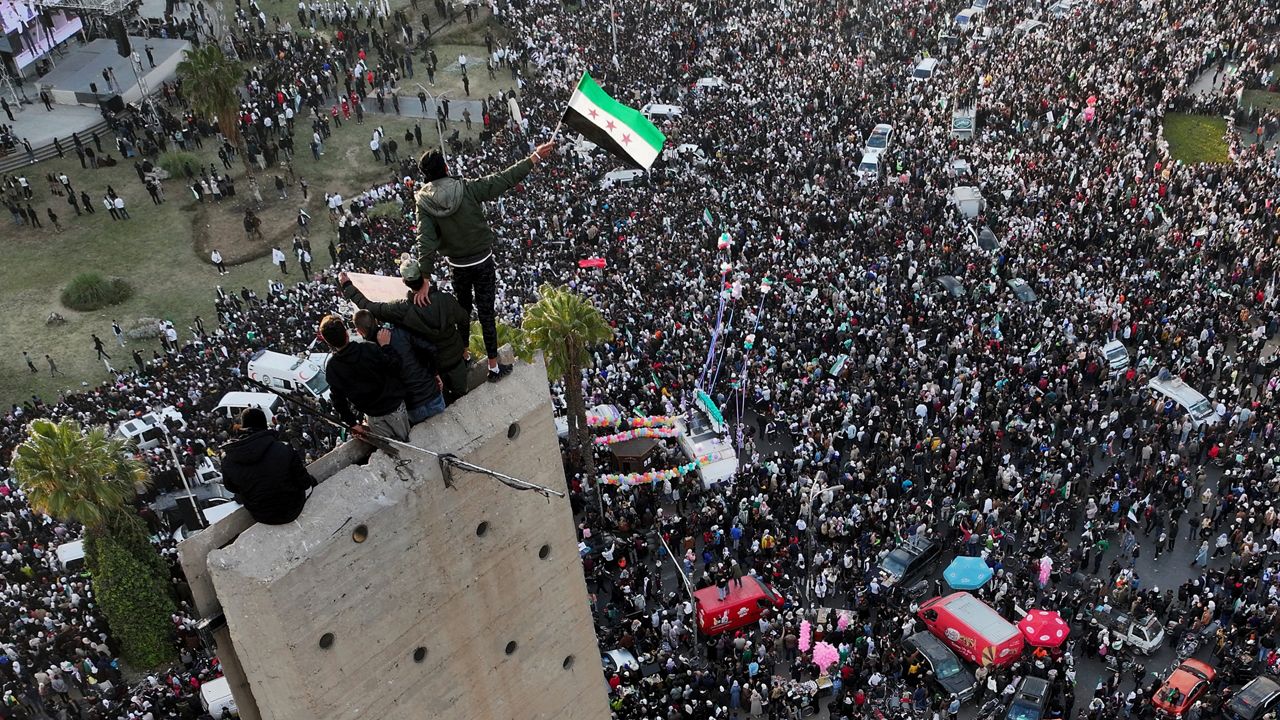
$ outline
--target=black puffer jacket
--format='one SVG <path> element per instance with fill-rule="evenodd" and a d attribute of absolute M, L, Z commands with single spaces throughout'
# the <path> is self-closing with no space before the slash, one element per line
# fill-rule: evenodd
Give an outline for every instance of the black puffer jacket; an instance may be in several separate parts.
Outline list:
<path fill-rule="evenodd" d="M 224 485 L 235 493 L 238 501 L 246 507 L 257 522 L 276 525 L 290 523 L 300 515 L 306 500 L 306 490 L 316 485 L 316 481 L 309 474 L 302 457 L 297 451 L 279 440 L 274 430 L 261 430 L 239 438 L 223 446 L 222 472 Z"/>

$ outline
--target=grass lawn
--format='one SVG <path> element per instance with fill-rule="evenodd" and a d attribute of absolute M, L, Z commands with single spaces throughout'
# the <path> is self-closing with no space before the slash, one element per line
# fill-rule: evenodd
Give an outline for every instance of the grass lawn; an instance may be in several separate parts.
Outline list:
<path fill-rule="evenodd" d="M 60 392 L 110 379 L 104 365 L 97 361 L 89 333 L 96 333 L 107 345 L 115 368 L 131 367 L 130 350 L 117 347 L 109 327 L 113 318 L 126 327 L 142 316 L 172 320 L 184 339 L 195 315 L 203 316 L 207 329 L 217 325 L 213 307 L 214 287 L 221 284 L 230 291 L 246 286 L 263 295 L 269 278 L 280 277 L 268 256 L 274 241 L 290 254 L 291 223 L 302 198 L 296 187 L 290 189 L 288 200 L 277 200 L 271 173 L 260 174 L 264 207 L 261 211 L 266 239 L 259 256 L 232 267 L 230 276 L 220 277 L 197 242 L 196 218 L 213 219 L 218 227 L 236 227 L 249 191 L 240 165 L 236 162 L 237 198 L 199 209 L 181 176 L 164 182 L 165 204 L 153 206 L 129 160 L 109 169 L 85 170 L 70 152 L 67 159 L 55 159 L 24 170 L 35 193 L 31 204 L 40 213 L 44 229 L 7 225 L 0 237 L 0 302 L 6 310 L 0 317 L 0 404 L 8 405 L 37 395 L 49 402 Z M 347 197 L 391 175 L 381 163 L 376 163 L 368 148 L 369 135 L 378 124 L 401 143 L 401 155 L 417 152 L 402 141 L 406 128 L 412 128 L 414 120 L 368 113 L 363 125 L 347 122 L 325 144 L 326 153 L 317 163 L 307 150 L 302 127 L 294 138 L 302 152 L 294 158 L 295 172 L 309 181 L 314 267 L 318 270 L 328 266 L 327 242 L 335 233 L 322 206 L 325 191 L 338 191 Z M 120 305 L 89 313 L 73 312 L 60 304 L 59 292 L 76 274 L 90 270 L 129 281 L 135 289 L 135 297 Z M 77 217 L 64 198 L 52 195 L 44 174 L 66 172 L 77 193 L 83 188 L 97 204 L 95 214 Z M 113 221 L 99 203 L 108 184 L 125 198 L 132 220 Z M 58 215 L 65 231 L 57 234 L 43 213 L 50 206 Z M 433 123 L 422 123 L 424 146 L 437 142 Z M 56 310 L 69 321 L 63 326 L 46 326 L 45 319 Z M 206 162 L 218 163 L 212 143 L 196 153 Z M 64 375 L 51 378 L 44 356 L 50 354 Z M 22 351 L 29 352 L 39 372 L 32 374 L 23 362 Z M 302 279 L 291 256 L 289 282 Z M 144 342 L 143 356 L 149 358 L 159 342 Z"/>
<path fill-rule="evenodd" d="M 1269 92 L 1262 90 L 1249 90 L 1244 92 L 1241 105 L 1246 109 L 1250 107 L 1264 109 L 1280 110 L 1280 92 Z"/>
<path fill-rule="evenodd" d="M 1226 121 L 1220 117 L 1174 113 L 1168 113 L 1164 119 L 1164 136 L 1168 143 L 1172 157 L 1185 163 L 1229 163 L 1228 147 L 1224 139 L 1226 131 Z"/>

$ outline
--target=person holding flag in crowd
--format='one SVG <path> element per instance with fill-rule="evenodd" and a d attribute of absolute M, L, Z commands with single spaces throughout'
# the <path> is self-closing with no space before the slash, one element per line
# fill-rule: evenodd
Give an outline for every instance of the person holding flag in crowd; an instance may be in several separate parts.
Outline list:
<path fill-rule="evenodd" d="M 489 382 L 495 382 L 510 372 L 510 366 L 499 366 L 495 304 L 497 279 L 492 247 L 497 238 L 485 217 L 482 202 L 493 200 L 525 179 L 536 164 L 548 157 L 554 148 L 554 141 L 539 145 L 529 157 L 498 173 L 474 180 L 466 180 L 451 176 L 444 156 L 440 150 L 427 151 L 420 159 L 419 168 L 424 176 L 424 185 L 415 194 L 418 256 L 418 265 L 423 271 L 423 282 L 413 297 L 418 306 L 429 305 L 431 284 L 427 274 L 439 254 L 451 268 L 455 295 L 469 317 L 473 307 L 477 310 L 488 358 Z"/>

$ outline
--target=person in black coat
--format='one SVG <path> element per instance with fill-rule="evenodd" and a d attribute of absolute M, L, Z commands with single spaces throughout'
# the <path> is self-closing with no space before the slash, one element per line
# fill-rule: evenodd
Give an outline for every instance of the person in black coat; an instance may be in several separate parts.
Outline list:
<path fill-rule="evenodd" d="M 391 347 L 380 347 L 374 343 L 351 341 L 343 319 L 333 314 L 322 318 L 319 329 L 321 337 L 333 352 L 326 364 L 326 376 L 329 382 L 332 403 L 337 413 L 358 437 L 369 430 L 380 436 L 407 441 L 410 427 L 405 401 L 405 392 L 399 377 L 401 368 L 398 353 Z M 362 424 L 358 412 L 366 415 L 367 425 Z"/>
<path fill-rule="evenodd" d="M 223 446 L 223 485 L 235 493 L 237 501 L 246 507 L 256 522 L 277 525 L 291 523 L 299 516 L 305 504 L 308 490 L 318 484 L 308 471 L 301 455 L 293 448 L 279 440 L 275 431 L 268 429 L 265 414 L 260 408 L 246 408 L 240 415 L 238 437 Z"/>

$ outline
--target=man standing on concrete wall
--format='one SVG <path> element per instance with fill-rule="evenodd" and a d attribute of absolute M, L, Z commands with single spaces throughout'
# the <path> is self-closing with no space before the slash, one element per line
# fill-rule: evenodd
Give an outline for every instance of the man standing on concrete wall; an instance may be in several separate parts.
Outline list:
<path fill-rule="evenodd" d="M 428 151 L 418 162 L 426 184 L 415 195 L 418 254 L 418 264 L 424 276 L 428 275 L 438 255 L 443 257 L 452 270 L 454 294 L 469 316 L 473 307 L 477 310 L 488 358 L 489 380 L 493 383 L 510 372 L 510 366 L 499 366 L 495 308 L 496 288 L 496 270 L 492 247 L 496 237 L 485 216 L 482 203 L 495 199 L 527 177 L 534 166 L 550 155 L 555 143 L 549 142 L 541 145 L 527 158 L 498 173 L 480 179 L 466 180 L 450 176 L 444 157 L 439 150 Z M 414 302 L 421 307 L 429 304 L 430 282 L 425 280 L 415 294 Z"/>

